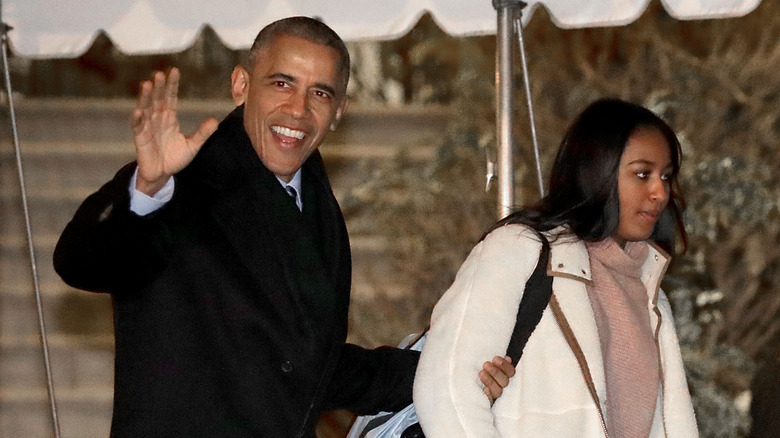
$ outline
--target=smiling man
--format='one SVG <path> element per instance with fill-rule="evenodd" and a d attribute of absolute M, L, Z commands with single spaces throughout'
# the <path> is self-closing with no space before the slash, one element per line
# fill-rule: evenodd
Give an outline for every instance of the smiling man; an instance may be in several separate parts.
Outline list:
<path fill-rule="evenodd" d="M 329 129 L 333 131 L 347 107 L 346 86 L 343 78 L 349 65 L 343 54 L 334 48 L 321 45 L 296 36 L 282 35 L 258 50 L 249 71 L 240 66 L 236 67 L 232 75 L 232 92 L 235 103 L 245 107 L 244 127 L 258 156 L 266 167 L 285 182 L 289 182 L 304 162 L 320 145 Z"/>
<path fill-rule="evenodd" d="M 237 106 L 222 122 L 206 120 L 192 137 L 182 135 L 176 117 L 179 71 L 159 72 L 143 84 L 132 122 L 137 160 L 121 169 L 113 179 L 85 200 L 61 236 L 54 253 L 55 269 L 68 284 L 85 290 L 111 293 L 113 299 L 116 347 L 112 437 L 312 437 L 321 411 L 343 407 L 361 413 L 398 410 L 411 402 L 411 386 L 419 353 L 391 348 L 367 349 L 345 343 L 351 274 L 351 259 L 346 227 L 317 150 L 328 131 L 334 129 L 347 108 L 346 87 L 349 76 L 349 55 L 341 39 L 327 26 L 311 18 L 295 17 L 274 22 L 258 33 L 245 66 L 236 67 L 231 78 L 232 95 Z M 490 396 L 497 396 L 514 369 L 488 366 L 482 376 Z"/>

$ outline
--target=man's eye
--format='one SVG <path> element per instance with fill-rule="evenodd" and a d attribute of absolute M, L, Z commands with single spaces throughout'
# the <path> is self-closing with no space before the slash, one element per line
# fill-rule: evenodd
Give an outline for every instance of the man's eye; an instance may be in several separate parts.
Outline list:
<path fill-rule="evenodd" d="M 331 97 L 330 93 L 320 90 L 315 90 L 314 93 L 315 96 L 321 99 L 331 99 Z"/>

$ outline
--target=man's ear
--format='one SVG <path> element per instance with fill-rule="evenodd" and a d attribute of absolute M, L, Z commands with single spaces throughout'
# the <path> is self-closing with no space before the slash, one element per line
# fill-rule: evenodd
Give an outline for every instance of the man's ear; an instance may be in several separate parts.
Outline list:
<path fill-rule="evenodd" d="M 346 112 L 348 108 L 349 104 L 349 100 L 346 95 L 342 100 L 342 101 L 339 105 L 336 110 L 335 116 L 330 126 L 330 131 L 335 131 L 341 119 Z"/>
<path fill-rule="evenodd" d="M 245 103 L 249 85 L 249 73 L 241 66 L 236 66 L 231 75 L 231 90 L 233 99 L 236 106 L 239 106 Z"/>

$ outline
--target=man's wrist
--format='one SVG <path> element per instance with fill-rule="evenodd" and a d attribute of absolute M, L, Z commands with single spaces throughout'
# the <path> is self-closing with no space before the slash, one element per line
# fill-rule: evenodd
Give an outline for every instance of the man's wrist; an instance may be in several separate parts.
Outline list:
<path fill-rule="evenodd" d="M 137 168 L 131 179 L 129 187 L 130 201 L 130 210 L 134 213 L 140 216 L 145 216 L 163 207 L 172 198 L 175 186 L 174 178 L 170 177 L 164 183 L 160 189 L 156 190 L 153 195 L 149 195 L 138 188 L 137 179 L 138 181 L 138 171 Z"/>
<path fill-rule="evenodd" d="M 136 168 L 136 177 L 135 190 L 136 190 L 150 197 L 154 197 L 167 183 L 172 177 L 161 178 L 157 180 L 153 181 L 148 181 L 143 178 L 138 174 L 138 170 Z"/>

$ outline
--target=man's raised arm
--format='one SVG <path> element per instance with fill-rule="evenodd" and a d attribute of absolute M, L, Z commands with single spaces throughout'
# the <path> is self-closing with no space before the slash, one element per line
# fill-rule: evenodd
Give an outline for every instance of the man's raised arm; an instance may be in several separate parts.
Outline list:
<path fill-rule="evenodd" d="M 190 163 L 206 140 L 217 129 L 218 123 L 214 118 L 206 119 L 191 137 L 185 137 L 181 132 L 177 117 L 178 91 L 180 75 L 178 69 L 172 68 L 169 73 L 155 72 L 152 80 L 142 82 L 137 106 L 132 115 L 131 123 L 137 155 L 138 173 L 135 188 L 151 197 L 164 186 L 168 179 Z"/>

